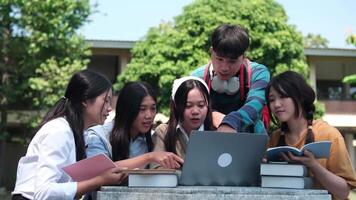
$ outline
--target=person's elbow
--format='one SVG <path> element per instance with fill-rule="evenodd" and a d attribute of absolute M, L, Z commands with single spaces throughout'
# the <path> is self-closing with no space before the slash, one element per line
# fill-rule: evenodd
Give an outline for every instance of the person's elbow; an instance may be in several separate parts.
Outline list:
<path fill-rule="evenodd" d="M 47 199 L 54 199 L 52 198 L 51 198 L 51 194 L 53 193 L 50 188 L 48 183 L 48 185 L 44 185 L 40 187 L 36 187 L 34 193 L 34 199 L 42 200 Z"/>
<path fill-rule="evenodd" d="M 336 193 L 335 196 L 337 199 L 348 199 L 348 198 L 350 191 L 349 187 L 347 186 L 348 187 L 343 190 L 339 190 L 337 195 Z"/>
<path fill-rule="evenodd" d="M 42 185 L 38 187 L 35 186 L 34 195 L 34 199 L 39 200 L 45 200 L 49 199 L 54 200 L 70 200 L 74 199 L 75 194 L 76 193 L 73 191 L 77 189 L 75 188 L 72 189 L 67 187 L 66 189 L 61 188 L 61 185 L 67 184 L 65 183 L 55 183 L 57 184 L 51 183 L 42 184 Z"/>

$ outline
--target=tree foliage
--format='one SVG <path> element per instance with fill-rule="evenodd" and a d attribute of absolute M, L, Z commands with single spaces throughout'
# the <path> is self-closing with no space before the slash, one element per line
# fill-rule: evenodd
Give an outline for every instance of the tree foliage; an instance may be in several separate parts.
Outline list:
<path fill-rule="evenodd" d="M 264 64 L 269 67 L 273 75 L 290 69 L 308 75 L 308 69 L 303 51 L 303 38 L 300 32 L 298 32 L 294 26 L 287 24 L 287 17 L 282 6 L 273 0 L 197 0 L 185 7 L 182 14 L 176 17 L 173 22 L 165 22 L 156 27 L 151 28 L 143 39 L 136 44 L 132 51 L 132 59 L 127 68 L 117 77 L 118 83 L 115 85 L 116 89 L 121 88 L 124 83 L 135 80 L 143 80 L 148 82 L 158 89 L 160 93 L 159 105 L 166 113 L 170 94 L 171 86 L 174 79 L 183 75 L 187 75 L 196 68 L 205 64 L 209 61 L 210 36 L 213 30 L 220 24 L 239 24 L 245 27 L 249 32 L 251 39 L 250 49 L 247 53 L 247 57 L 254 61 Z"/>
<path fill-rule="evenodd" d="M 352 34 L 348 36 L 346 40 L 346 43 L 352 45 L 354 45 L 356 48 L 356 34 Z"/>
<path fill-rule="evenodd" d="M 76 30 L 85 23 L 91 11 L 88 0 L 63 0 L 59 1 L 55 0 L 0 0 L 0 16 L 1 22 L 0 27 L 1 33 L 0 38 L 1 52 L 0 69 L 1 73 L 0 86 L 0 100 L 2 117 L 0 134 L 6 131 L 7 111 L 14 108 L 31 109 L 39 108 L 43 109 L 55 102 L 58 98 L 64 94 L 65 85 L 68 81 L 69 77 L 75 72 L 84 68 L 88 62 L 87 58 L 90 54 L 89 48 L 82 37 L 77 34 Z"/>
<path fill-rule="evenodd" d="M 346 83 L 347 83 L 351 84 L 356 83 L 356 74 L 352 74 L 354 75 L 350 75 L 343 78 L 343 82 Z M 348 36 L 346 40 L 346 43 L 352 45 L 356 47 L 356 34 L 352 34 Z"/>
<path fill-rule="evenodd" d="M 319 34 L 313 34 L 309 33 L 310 34 L 306 34 L 308 35 L 304 37 L 304 47 L 311 48 L 327 48 L 328 46 L 329 41 L 325 38 L 323 37 Z"/>

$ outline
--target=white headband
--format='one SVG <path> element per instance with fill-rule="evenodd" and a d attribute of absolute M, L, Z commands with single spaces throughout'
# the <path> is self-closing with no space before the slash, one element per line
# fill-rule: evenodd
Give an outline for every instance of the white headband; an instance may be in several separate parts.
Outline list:
<path fill-rule="evenodd" d="M 203 84 L 209 93 L 209 89 L 207 85 L 203 79 L 193 76 L 184 76 L 186 77 L 182 77 L 178 79 L 174 80 L 172 88 L 172 92 L 171 97 L 173 101 L 175 96 L 175 95 L 178 89 L 182 84 L 183 83 L 186 81 L 191 80 L 196 80 Z"/>

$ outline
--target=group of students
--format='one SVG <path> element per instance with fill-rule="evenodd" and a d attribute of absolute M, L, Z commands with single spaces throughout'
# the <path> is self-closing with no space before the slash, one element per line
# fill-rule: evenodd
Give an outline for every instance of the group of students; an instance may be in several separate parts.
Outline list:
<path fill-rule="evenodd" d="M 141 81 L 128 83 L 121 89 L 117 100 L 115 117 L 111 122 L 103 123 L 112 110 L 112 85 L 104 76 L 89 70 L 83 70 L 73 75 L 68 84 L 65 94 L 45 116 L 29 146 L 26 155 L 19 160 L 16 185 L 11 199 L 74 199 L 95 190 L 103 185 L 116 185 L 125 181 L 126 175 L 122 172 L 122 168 L 166 168 L 179 169 L 183 163 L 191 130 L 215 130 L 223 132 L 250 132 L 254 134 L 267 134 L 261 119 L 261 111 L 264 105 L 267 105 L 273 121 L 281 127 L 270 136 L 269 147 L 287 145 L 299 148 L 309 142 L 327 140 L 332 141 L 329 159 L 315 159 L 312 153 L 306 151 L 306 156 L 296 157 L 291 154 L 280 155 L 287 161 L 301 163 L 307 166 L 316 181 L 316 188 L 325 188 L 336 198 L 346 199 L 351 188 L 356 188 L 356 180 L 351 162 L 342 136 L 339 131 L 321 120 L 313 120 L 315 109 L 314 105 L 315 93 L 302 76 L 295 72 L 289 71 L 280 74 L 270 79 L 268 70 L 265 66 L 248 60 L 244 54 L 249 45 L 249 36 L 243 28 L 237 25 L 221 25 L 215 29 L 212 35 L 211 62 L 195 70 L 192 75 L 176 79 L 173 84 L 170 105 L 170 116 L 167 124 L 162 124 L 152 131 L 153 121 L 157 111 L 157 95 L 149 84 Z M 73 183 L 61 168 L 87 157 L 93 156 L 103 152 L 116 163 L 117 167 L 89 180 Z M 247 79 L 249 87 L 245 87 Z"/>

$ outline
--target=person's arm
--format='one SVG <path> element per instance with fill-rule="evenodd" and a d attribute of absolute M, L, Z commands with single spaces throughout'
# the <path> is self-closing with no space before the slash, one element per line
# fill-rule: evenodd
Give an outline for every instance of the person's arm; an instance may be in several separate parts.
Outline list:
<path fill-rule="evenodd" d="M 152 140 L 154 147 L 153 151 L 155 152 L 160 151 L 166 151 L 166 150 L 164 142 L 165 133 L 166 133 L 168 125 L 166 124 L 160 124 L 155 130 L 152 136 Z M 150 166 L 150 168 L 155 169 L 163 168 L 160 164 L 156 163 L 151 163 Z"/>
<path fill-rule="evenodd" d="M 170 152 L 166 152 L 165 146 L 164 143 L 164 137 L 167 129 L 167 125 L 165 124 L 161 124 L 156 128 L 155 132 L 152 137 L 152 141 L 154 145 L 154 149 L 153 152 L 147 153 L 136 157 L 123 160 L 115 162 L 118 166 L 123 167 L 127 167 L 128 169 L 139 168 L 143 167 L 149 163 L 153 163 L 154 168 L 160 167 L 167 168 L 176 169 L 180 168 L 181 163 L 183 163 L 183 159 L 178 156 L 175 154 Z"/>
<path fill-rule="evenodd" d="M 120 183 L 126 176 L 125 174 L 121 172 L 121 169 L 117 167 L 118 168 L 112 168 L 100 175 L 88 180 L 79 182 L 77 183 L 77 187 L 76 198 L 79 198 L 86 193 L 90 191 L 93 191 L 104 185 L 116 185 Z"/>
<path fill-rule="evenodd" d="M 259 65 L 252 68 L 252 73 L 250 89 L 247 95 L 246 103 L 238 110 L 230 113 L 224 117 L 220 126 L 225 125 L 230 127 L 238 132 L 243 131 L 252 124 L 254 124 L 257 119 L 261 118 L 261 112 L 263 107 L 266 103 L 265 96 L 265 89 L 270 79 L 270 75 L 267 68 L 264 66 L 259 64 Z"/>
<path fill-rule="evenodd" d="M 347 199 L 350 189 L 346 181 L 342 178 L 329 171 L 329 170 L 320 165 L 321 164 L 317 161 L 312 153 L 306 150 L 304 152 L 305 156 L 298 157 L 293 155 L 292 153 L 288 152 L 288 157 L 286 160 L 290 160 L 295 162 L 299 162 L 303 164 L 309 168 L 314 175 L 314 176 L 323 187 L 333 195 L 338 198 L 341 199 Z"/>
<path fill-rule="evenodd" d="M 179 169 L 181 164 L 182 162 L 183 164 L 183 159 L 178 156 L 175 154 L 170 152 L 158 151 L 153 151 L 155 152 L 150 152 L 142 155 L 127 159 L 118 161 L 115 162 L 116 165 L 121 167 L 125 167 L 129 169 L 140 168 L 150 163 L 156 163 L 163 167 L 164 168 L 175 169 Z"/>
<path fill-rule="evenodd" d="M 32 151 L 36 152 L 37 158 L 36 170 L 34 170 L 34 180 L 34 199 L 73 199 L 76 193 L 77 187 L 76 182 L 70 182 L 64 173 L 61 168 L 66 166 L 75 162 L 75 146 L 72 134 L 73 134 L 70 130 L 69 125 L 63 123 L 59 120 L 53 120 L 42 127 L 38 133 L 36 142 L 33 145 Z"/>
<path fill-rule="evenodd" d="M 212 117 L 213 125 L 215 128 L 219 128 L 220 125 L 222 121 L 225 116 L 226 115 L 222 113 L 217 111 L 213 111 L 212 113 Z"/>
<path fill-rule="evenodd" d="M 225 124 L 221 124 L 218 128 L 217 131 L 219 132 L 232 133 L 236 133 L 237 131 L 233 128 L 230 126 Z"/>

